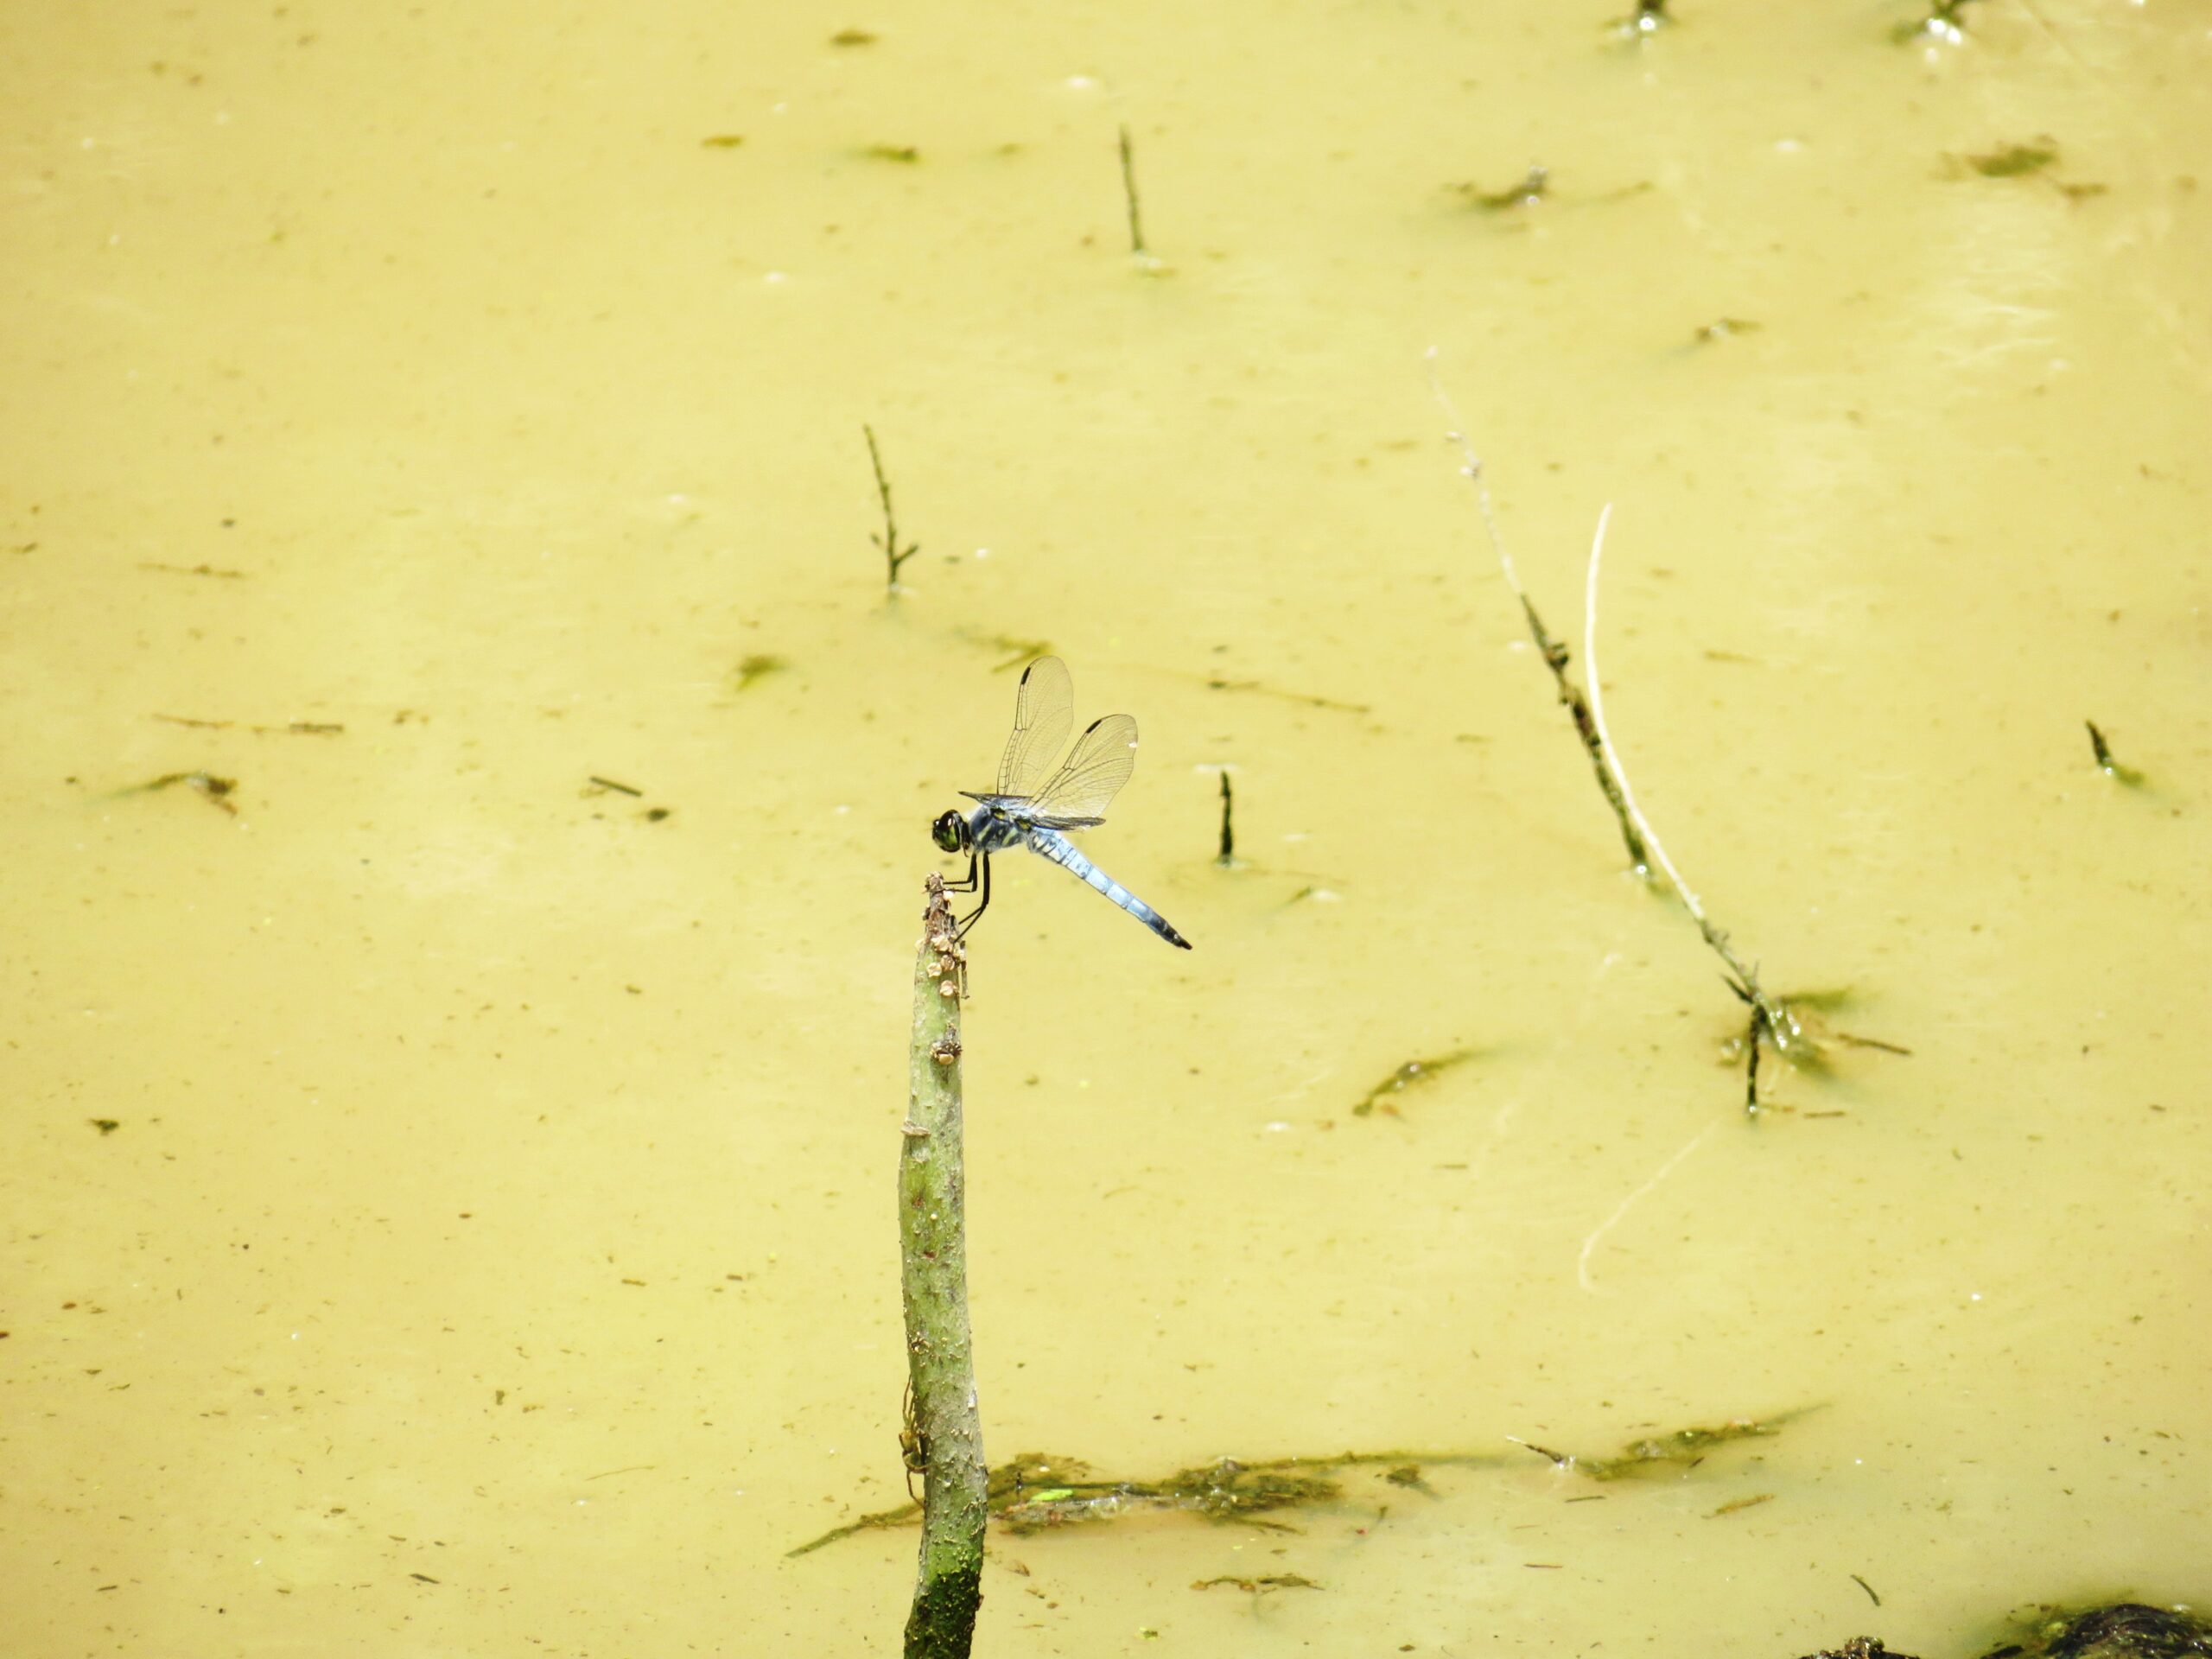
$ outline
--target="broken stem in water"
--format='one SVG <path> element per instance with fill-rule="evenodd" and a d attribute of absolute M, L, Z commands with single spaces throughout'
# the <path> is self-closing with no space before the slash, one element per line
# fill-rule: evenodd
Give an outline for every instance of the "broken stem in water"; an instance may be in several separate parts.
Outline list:
<path fill-rule="evenodd" d="M 1134 174 L 1133 145 L 1128 128 L 1124 123 L 1119 129 L 1119 143 L 1121 165 L 1125 189 L 1132 253 L 1141 257 L 1147 255 L 1141 225 L 1139 198 Z"/>
<path fill-rule="evenodd" d="M 868 448 L 886 526 L 880 536 L 872 534 L 869 539 L 883 550 L 887 562 L 887 589 L 894 596 L 899 591 L 898 575 L 900 566 L 919 551 L 918 544 L 909 543 L 901 549 L 896 527 L 891 491 L 871 426 L 864 423 L 863 430 Z"/>
<path fill-rule="evenodd" d="M 1471 446 L 1458 412 L 1438 378 L 1436 350 L 1432 347 L 1427 355 L 1432 392 L 1452 424 L 1446 435 L 1459 448 L 1465 461 L 1463 471 L 1474 489 L 1483 524 L 1508 585 L 1521 607 L 1535 644 L 1557 683 L 1559 699 L 1569 710 L 1602 790 L 1613 810 L 1632 866 L 1640 874 L 1647 874 L 1651 865 L 1644 838 L 1605 753 L 1605 741 L 1601 724 L 1595 719 L 1592 701 L 1567 674 L 1570 656 L 1567 646 L 1549 633 L 1522 585 L 1498 529 L 1480 461 Z"/>
<path fill-rule="evenodd" d="M 927 877 L 925 932 L 918 947 L 910 1061 L 910 1103 L 904 1125 L 898 1182 L 905 1323 L 912 1409 L 903 1440 L 910 1467 L 918 1465 L 925 1483 L 917 1584 L 904 1638 L 906 1659 L 968 1659 L 979 1601 L 988 1497 L 966 1294 L 960 1009 L 965 982 L 964 957 L 940 875 Z"/>
<path fill-rule="evenodd" d="M 1597 737 L 1592 752 L 1611 781 L 1611 795 L 1708 944 L 1729 969 L 1735 988 L 1755 1010 L 1753 1062 L 1756 1065 L 1756 1029 L 1762 1025 L 1778 1052 L 1787 1052 L 1804 1039 L 1799 1023 L 1783 1001 L 1766 994 L 1759 985 L 1755 967 L 1745 963 L 1731 945 L 1728 934 L 1712 921 L 1697 895 L 1684 880 L 1636 803 L 1625 771 L 1607 731 L 1603 715 L 1601 680 L 1595 655 L 1602 551 L 1611 507 L 1609 502 L 1600 513 L 1588 564 L 1586 596 L 1585 664 L 1589 683 L 1589 709 Z"/>

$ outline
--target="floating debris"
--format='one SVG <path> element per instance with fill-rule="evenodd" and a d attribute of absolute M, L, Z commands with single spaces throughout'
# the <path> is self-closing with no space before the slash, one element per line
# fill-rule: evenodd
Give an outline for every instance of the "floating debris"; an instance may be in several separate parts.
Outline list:
<path fill-rule="evenodd" d="M 1961 43 L 1965 37 L 1962 18 L 1964 9 L 1973 0 L 1938 0 L 1927 15 L 1915 22 L 1897 25 L 1891 32 L 1891 38 L 1899 43 L 1907 43 L 1920 38 L 1932 38 L 1953 44 Z"/>
<path fill-rule="evenodd" d="M 868 146 L 861 153 L 863 158 L 903 165 L 917 164 L 921 161 L 921 156 L 918 147 L 877 143 Z"/>
<path fill-rule="evenodd" d="M 1232 814 L 1233 802 L 1231 786 L 1228 769 L 1224 766 L 1219 773 L 1219 791 L 1221 811 L 1217 853 L 1215 862 L 1224 868 L 1234 865 Z"/>
<path fill-rule="evenodd" d="M 1668 0 L 1640 0 L 1636 11 L 1629 16 L 1617 20 L 1609 26 L 1612 32 L 1624 38 L 1635 39 L 1646 37 L 1674 23 L 1675 20 L 1667 10 Z"/>
<path fill-rule="evenodd" d="M 181 784 L 193 789 L 211 804 L 228 814 L 236 815 L 236 805 L 228 798 L 238 788 L 237 779 L 216 775 L 203 770 L 168 773 L 142 784 L 115 791 L 116 798 L 159 791 Z"/>
<path fill-rule="evenodd" d="M 1150 258 L 1142 234 L 1139 194 L 1134 171 L 1133 143 L 1128 125 L 1122 123 L 1119 130 L 1119 154 L 1125 197 L 1132 255 L 1141 260 Z"/>
<path fill-rule="evenodd" d="M 1507 1439 L 1550 1460 L 1563 1472 L 1579 1473 L 1597 1481 L 1610 1481 L 1670 1466 L 1688 1470 L 1702 1463 L 1713 1449 L 1741 1440 L 1772 1437 L 1785 1425 L 1819 1408 L 1805 1408 L 1760 1420 L 1737 1419 L 1713 1427 L 1690 1427 L 1665 1435 L 1630 1441 L 1613 1458 L 1592 1459 L 1554 1451 L 1514 1436 Z"/>
<path fill-rule="evenodd" d="M 1757 321 L 1727 317 L 1724 316 L 1699 328 L 1693 336 L 1694 343 L 1706 344 L 1742 334 L 1756 332 L 1762 327 Z M 1730 657 L 1708 650 L 1705 654 L 1712 659 L 1745 661 L 1749 659 Z"/>
<path fill-rule="evenodd" d="M 1353 714 L 1365 715 L 1372 712 L 1370 705 L 1346 702 L 1315 695 L 1287 691 L 1268 686 L 1255 680 L 1234 681 L 1217 677 L 1209 677 L 1203 681 L 1207 690 L 1217 691 L 1242 692 L 1269 696 L 1305 705 Z"/>
<path fill-rule="evenodd" d="M 732 671 L 728 680 L 733 692 L 741 693 L 760 679 L 788 668 L 790 664 L 785 658 L 770 653 L 753 653 L 744 657 Z"/>
<path fill-rule="evenodd" d="M 103 1137 L 113 1134 L 120 1126 L 120 1121 L 110 1118 L 93 1117 L 86 1120 L 89 1124 L 96 1128 Z"/>
<path fill-rule="evenodd" d="M 2044 135 L 2032 143 L 2012 144 L 1983 154 L 1965 156 L 1962 159 L 1974 174 L 1987 178 L 2010 178 L 2024 176 L 2050 167 L 2059 159 L 2056 141 Z"/>
<path fill-rule="evenodd" d="M 1351 1116 L 1365 1118 L 1379 1109 L 1393 1116 L 1401 1116 L 1393 1097 L 1473 1057 L 1479 1051 L 1464 1048 L 1435 1058 L 1414 1059 L 1403 1063 L 1374 1088 L 1351 1109 Z"/>
<path fill-rule="evenodd" d="M 1007 654 L 993 664 L 989 671 L 1001 674 L 1023 666 L 1036 657 L 1051 653 L 1052 645 L 1049 640 L 1020 639 L 1003 633 L 985 636 L 965 632 L 963 636 L 973 642 Z"/>
<path fill-rule="evenodd" d="M 2092 744 L 2094 758 L 2098 769 L 2128 788 L 2141 788 L 2145 781 L 2144 774 L 2135 769 L 2119 764 L 2113 755 L 2107 739 L 2094 722 L 2084 721 Z"/>
<path fill-rule="evenodd" d="M 242 580 L 246 578 L 247 573 L 240 569 L 217 568 L 204 563 L 195 566 L 186 567 L 161 562 L 140 562 L 139 569 L 160 573 L 219 579 Z"/>
<path fill-rule="evenodd" d="M 744 135 L 734 133 L 709 135 L 702 140 L 702 147 L 712 149 L 728 149 L 741 147 L 745 142 Z"/>
<path fill-rule="evenodd" d="M 1300 1588 L 1318 1591 L 1325 1587 L 1319 1583 L 1297 1573 L 1286 1573 L 1249 1578 L 1225 1575 L 1194 1581 L 1191 1587 L 1198 1592 L 1214 1587 L 1230 1586 L 1255 1596 L 1282 1589 Z"/>
<path fill-rule="evenodd" d="M 1771 1501 L 1776 1495 L 1772 1493 L 1760 1493 L 1724 1503 L 1708 1513 L 1707 1518 L 1718 1518 L 1752 1508 Z"/>
<path fill-rule="evenodd" d="M 2212 1653 L 2212 1623 L 2183 1608 L 2165 1609 L 2125 1601 L 2075 1612 L 2055 1606 L 2039 1609 L 2011 1640 L 1991 1650 L 1983 1659 L 2190 1659 Z"/>
<path fill-rule="evenodd" d="M 249 724 L 238 728 L 237 722 L 226 720 L 179 716 L 156 712 L 150 718 L 163 722 L 194 729 L 224 730 L 239 728 L 257 735 L 305 735 L 325 736 L 342 734 L 346 730 L 343 723 L 295 721 L 280 725 Z"/>
<path fill-rule="evenodd" d="M 1343 1495 L 1339 1474 L 1347 1470 L 1384 1465 L 1417 1470 L 1423 1465 L 1496 1467 L 1504 1460 L 1494 1452 L 1424 1454 L 1396 1451 L 1311 1459 L 1293 1457 L 1252 1464 L 1228 1457 L 1151 1480 L 1099 1480 L 1082 1460 L 1039 1453 L 1023 1453 L 987 1473 L 987 1507 L 1003 1529 L 1018 1535 L 1066 1526 L 1102 1522 L 1139 1513 L 1180 1513 L 1273 1530 L 1296 1531 L 1288 1522 L 1273 1517 L 1277 1510 L 1325 1505 Z M 857 1533 L 905 1525 L 920 1516 L 921 1503 L 909 1503 L 895 1509 L 861 1516 L 787 1553 L 795 1558 Z"/>
<path fill-rule="evenodd" d="M 1407 1464 L 1387 1471 L 1382 1478 L 1392 1484 L 1419 1491 L 1431 1498 L 1440 1496 L 1426 1480 L 1418 1464 Z"/>
<path fill-rule="evenodd" d="M 831 46 L 842 48 L 863 47 L 875 43 L 879 37 L 870 31 L 858 28 L 845 28 L 830 36 L 829 42 Z"/>
<path fill-rule="evenodd" d="M 1544 200 L 1548 193 L 1548 171 L 1542 165 L 1532 163 L 1522 179 L 1503 190 L 1486 191 L 1473 182 L 1463 182 L 1451 188 L 1471 207 L 1484 213 L 1498 213 L 1532 207 Z"/>

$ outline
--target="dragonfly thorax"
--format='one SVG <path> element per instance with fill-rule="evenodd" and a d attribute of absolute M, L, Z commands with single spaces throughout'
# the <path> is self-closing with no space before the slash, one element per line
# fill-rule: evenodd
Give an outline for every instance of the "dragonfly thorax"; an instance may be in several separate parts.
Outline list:
<path fill-rule="evenodd" d="M 990 854 L 1010 850 L 1023 844 L 1024 825 L 995 804 L 980 804 L 966 811 L 952 810 L 941 815 L 932 824 L 932 836 L 937 845 L 947 852 Z"/>

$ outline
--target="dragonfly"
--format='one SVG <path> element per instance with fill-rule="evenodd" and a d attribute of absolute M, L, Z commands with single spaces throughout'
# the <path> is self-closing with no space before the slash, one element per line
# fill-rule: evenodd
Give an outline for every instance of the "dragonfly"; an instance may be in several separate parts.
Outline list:
<path fill-rule="evenodd" d="M 1096 827 L 1135 768 L 1137 723 L 1124 713 L 1094 721 L 1061 760 L 1073 723 L 1073 698 L 1070 672 L 1058 657 L 1046 656 L 1029 663 L 1019 684 L 1016 715 L 991 793 L 961 792 L 978 805 L 942 813 L 931 827 L 934 842 L 946 853 L 968 855 L 969 872 L 963 880 L 945 883 L 950 891 L 978 893 L 978 905 L 957 926 L 963 938 L 990 903 L 990 857 L 1021 847 L 1070 871 L 1171 944 L 1187 950 L 1192 947 L 1158 912 L 1096 867 L 1069 838 L 1070 832 Z"/>

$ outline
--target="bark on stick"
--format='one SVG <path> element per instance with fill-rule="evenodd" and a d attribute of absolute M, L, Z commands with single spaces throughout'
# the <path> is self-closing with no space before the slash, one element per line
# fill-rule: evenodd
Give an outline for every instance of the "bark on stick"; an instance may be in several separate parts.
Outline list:
<path fill-rule="evenodd" d="M 918 1466 L 925 1484 L 918 1579 L 905 1637 L 906 1659 L 968 1659 L 978 1605 L 987 1511 L 986 1471 L 977 1404 L 966 1291 L 960 1015 L 965 962 L 940 876 L 931 874 L 914 981 L 915 1004 L 910 1056 L 910 1102 L 902 1135 L 899 1180 L 902 1285 L 912 1413 L 903 1437 L 910 1467 Z"/>

